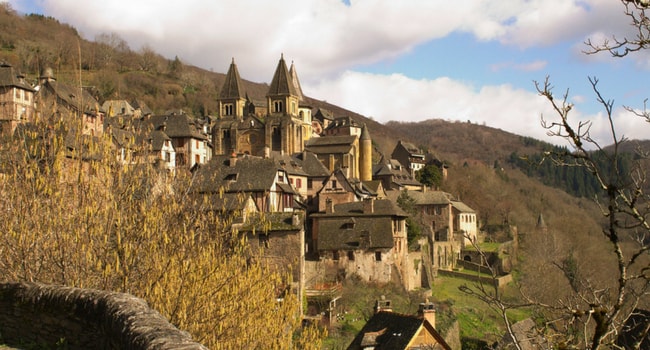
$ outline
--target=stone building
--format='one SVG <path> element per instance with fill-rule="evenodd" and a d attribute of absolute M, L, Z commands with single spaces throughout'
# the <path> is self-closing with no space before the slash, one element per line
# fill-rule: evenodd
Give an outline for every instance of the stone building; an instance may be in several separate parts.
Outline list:
<path fill-rule="evenodd" d="M 11 65 L 4 63 L 0 63 L 0 134 L 7 134 L 11 135 L 18 125 L 20 123 L 33 120 L 35 111 L 34 106 L 34 95 L 36 90 L 31 87 L 25 80 L 23 75 L 16 70 Z"/>
<path fill-rule="evenodd" d="M 283 57 L 281 57 L 266 95 L 266 108 L 260 109 L 248 96 L 243 85 L 234 59 L 229 68 L 218 99 L 218 115 L 212 127 L 212 138 L 215 155 L 229 154 L 233 152 L 258 156 L 267 156 L 272 152 L 291 154 L 302 151 L 306 140 L 310 139 L 312 131 L 311 108 L 301 105 L 302 93 L 294 66 L 289 71 Z"/>
<path fill-rule="evenodd" d="M 408 251 L 407 246 L 406 223 L 407 214 L 388 200 L 377 200 L 369 198 L 361 201 L 328 206 L 325 213 L 312 214 L 313 225 L 312 230 L 313 243 L 319 255 L 321 263 L 341 277 L 357 275 L 364 281 L 384 283 L 399 281 L 406 284 L 406 279 L 401 279 L 407 272 L 406 262 Z"/>

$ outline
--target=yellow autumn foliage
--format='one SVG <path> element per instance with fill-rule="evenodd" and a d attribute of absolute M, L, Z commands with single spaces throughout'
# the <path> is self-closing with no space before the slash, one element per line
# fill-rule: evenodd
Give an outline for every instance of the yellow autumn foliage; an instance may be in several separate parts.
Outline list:
<path fill-rule="evenodd" d="M 287 277 L 265 266 L 247 252 L 246 241 L 234 236 L 228 228 L 233 218 L 221 216 L 209 207 L 206 199 L 189 191 L 192 177 L 182 171 L 172 174 L 160 170 L 135 152 L 130 164 L 119 162 L 109 136 L 94 139 L 74 132 L 77 128 L 50 120 L 19 130 L 13 138 L 6 138 L 0 146 L 0 274 L 2 281 L 29 281 L 125 292 L 141 297 L 178 327 L 189 332 L 194 339 L 213 349 L 252 349 L 319 348 L 323 334 L 313 329 L 300 331 L 299 299 L 289 292 L 280 300 L 277 293 L 287 286 Z"/>

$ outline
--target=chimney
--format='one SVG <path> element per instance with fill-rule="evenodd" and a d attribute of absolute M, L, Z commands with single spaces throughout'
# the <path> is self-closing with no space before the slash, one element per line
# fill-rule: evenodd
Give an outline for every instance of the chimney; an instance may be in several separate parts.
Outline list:
<path fill-rule="evenodd" d="M 230 167 L 234 167 L 236 165 L 237 161 L 237 155 L 235 151 L 232 151 L 229 161 L 229 165 Z"/>
<path fill-rule="evenodd" d="M 325 212 L 329 214 L 332 213 L 334 213 L 334 204 L 331 198 L 327 198 L 326 201 L 326 205 Z"/>
<path fill-rule="evenodd" d="M 426 320 L 435 328 L 435 320 L 436 316 L 435 311 L 435 305 L 427 300 L 426 302 L 422 303 L 419 304 L 418 316 L 421 317 Z"/>
<path fill-rule="evenodd" d="M 375 314 L 383 311 L 384 312 L 392 312 L 392 310 L 391 301 L 384 298 L 386 297 L 382 295 L 380 300 L 376 300 L 375 305 Z"/>
<path fill-rule="evenodd" d="M 370 198 L 365 198 L 363 201 L 363 213 L 366 214 L 370 214 L 374 213 L 374 200 L 371 196 Z"/>

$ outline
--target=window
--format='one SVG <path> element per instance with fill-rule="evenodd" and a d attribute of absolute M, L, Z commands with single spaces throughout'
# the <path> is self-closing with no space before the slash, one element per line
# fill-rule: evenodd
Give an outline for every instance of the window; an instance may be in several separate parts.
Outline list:
<path fill-rule="evenodd" d="M 354 251 L 349 251 L 347 252 L 348 260 L 352 261 L 356 260 L 354 258 Z"/>
<path fill-rule="evenodd" d="M 343 229 L 350 230 L 354 228 L 354 223 L 348 222 L 349 223 L 344 223 L 342 226 Z"/>
<path fill-rule="evenodd" d="M 169 163 L 171 160 L 171 156 L 170 152 L 165 152 L 165 162 Z"/>
<path fill-rule="evenodd" d="M 283 105 L 282 101 L 274 101 L 274 112 L 278 113 L 283 112 Z"/>
<path fill-rule="evenodd" d="M 376 251 L 375 254 L 375 261 L 380 262 L 378 261 L 382 261 L 382 255 L 380 251 Z"/>
<path fill-rule="evenodd" d="M 296 179 L 296 188 L 298 188 L 298 189 L 302 187 L 302 183 L 301 179 Z"/>
<path fill-rule="evenodd" d="M 435 207 L 435 214 L 437 215 L 441 215 L 442 211 L 440 207 Z"/>
<path fill-rule="evenodd" d="M 335 251 L 332 251 L 333 260 L 338 261 L 339 259 L 339 252 L 337 250 L 333 250 Z"/>
<path fill-rule="evenodd" d="M 196 149 L 199 149 L 199 141 L 197 140 L 196 139 L 195 144 Z"/>
<path fill-rule="evenodd" d="M 233 114 L 233 105 L 231 104 L 226 104 L 223 106 L 224 110 L 224 115 L 227 116 L 232 116 Z"/>
<path fill-rule="evenodd" d="M 337 187 L 337 182 L 336 180 L 332 180 L 332 186 L 330 186 L 334 189 L 338 188 Z"/>
<path fill-rule="evenodd" d="M 313 187 L 313 181 L 312 179 L 308 179 L 307 182 L 307 187 L 308 189 L 312 189 Z"/>

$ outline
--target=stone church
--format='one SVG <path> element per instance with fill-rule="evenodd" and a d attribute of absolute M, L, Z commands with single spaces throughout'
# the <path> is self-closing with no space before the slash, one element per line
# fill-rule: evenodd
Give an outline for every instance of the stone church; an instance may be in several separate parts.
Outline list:
<path fill-rule="evenodd" d="M 228 71 L 218 99 L 218 115 L 212 129 L 213 147 L 213 155 L 233 154 L 231 153 L 268 157 L 272 151 L 284 154 L 292 154 L 303 151 L 305 141 L 309 140 L 312 134 L 311 108 L 301 105 L 303 97 L 294 64 L 289 70 L 282 56 L 277 66 L 266 97 L 266 105 L 261 105 L 251 100 L 244 89 L 237 67 L 233 59 Z"/>

